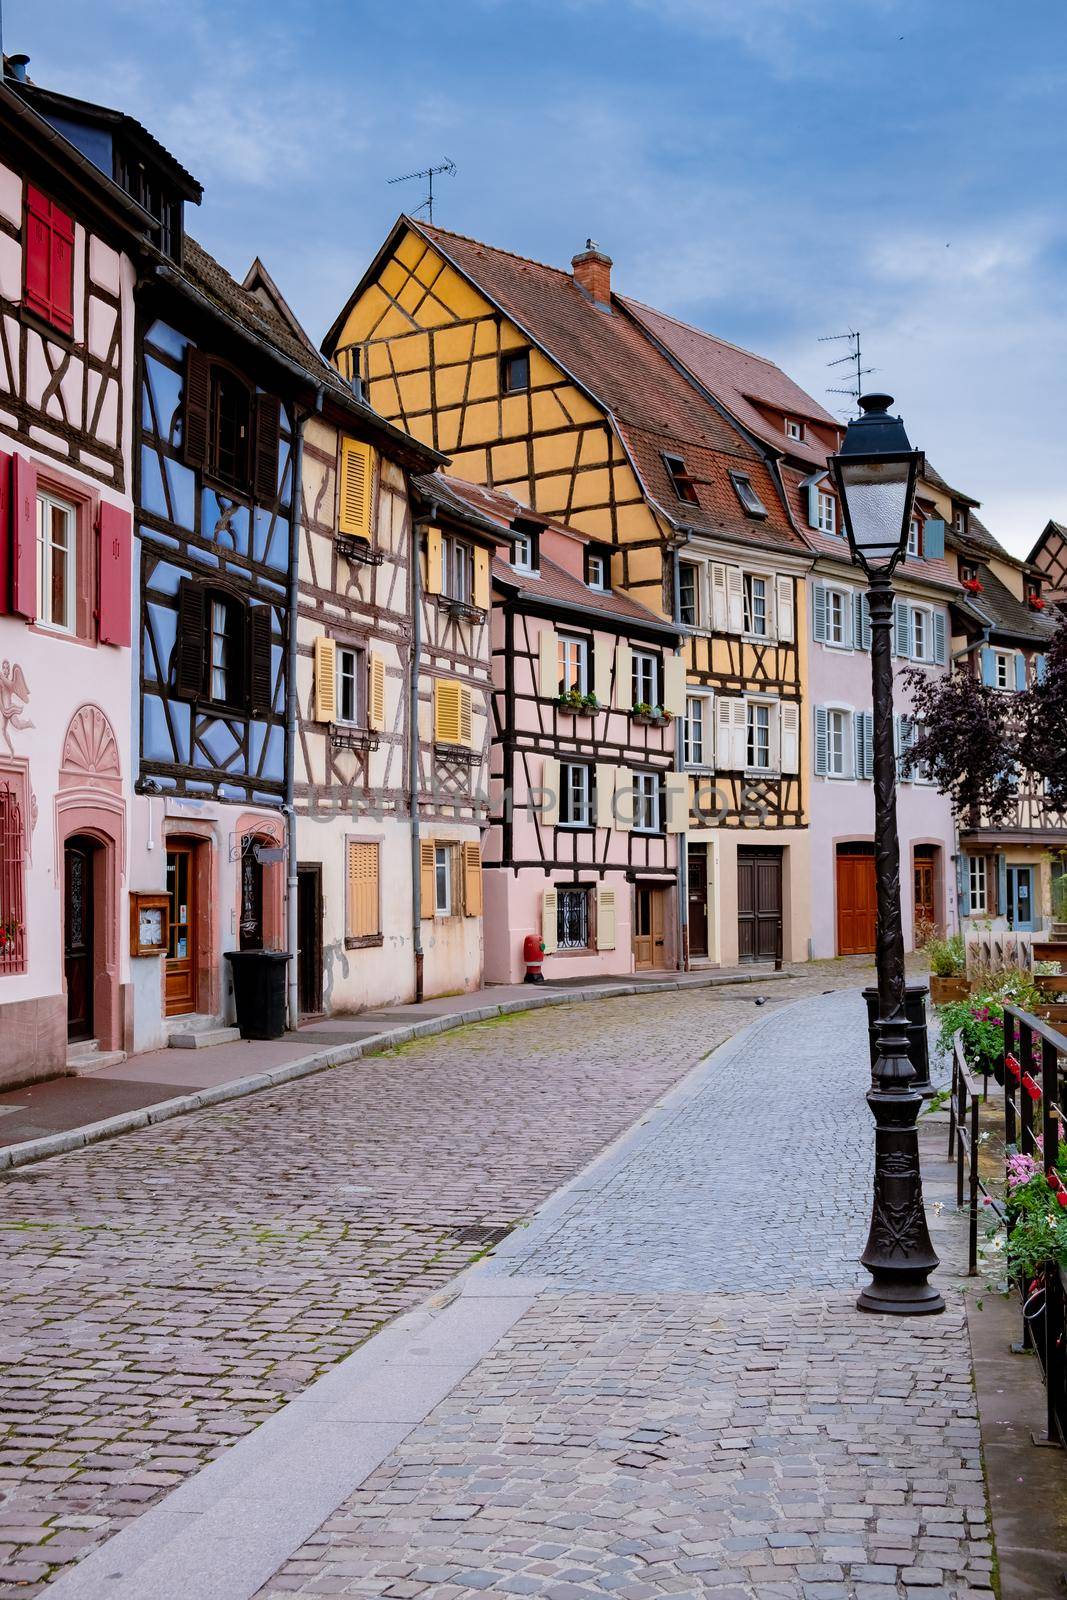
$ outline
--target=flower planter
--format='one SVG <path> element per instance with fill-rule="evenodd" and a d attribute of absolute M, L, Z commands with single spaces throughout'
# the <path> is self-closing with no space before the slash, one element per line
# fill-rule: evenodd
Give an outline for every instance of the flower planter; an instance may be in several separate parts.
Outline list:
<path fill-rule="evenodd" d="M 632 713 L 631 719 L 633 723 L 646 726 L 664 728 L 670 725 L 672 719 L 664 717 L 657 717 L 653 715 L 641 713 Z"/>
<path fill-rule="evenodd" d="M 940 976 L 932 974 L 929 980 L 931 1003 L 936 1006 L 948 1004 L 954 1001 L 966 999 L 970 992 L 970 982 L 964 975 Z"/>
<path fill-rule="evenodd" d="M 1057 1002 L 1055 996 L 1067 996 L 1067 973 L 1057 975 L 1038 975 L 1035 980 L 1040 990 L 1054 1003 L 1067 1003 L 1067 1001 Z"/>

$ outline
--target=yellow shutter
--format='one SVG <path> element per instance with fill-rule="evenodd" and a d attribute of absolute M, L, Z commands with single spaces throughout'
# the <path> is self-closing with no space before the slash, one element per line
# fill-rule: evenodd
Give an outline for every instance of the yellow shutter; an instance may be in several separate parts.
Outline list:
<path fill-rule="evenodd" d="M 610 636 L 600 635 L 593 644 L 593 692 L 600 707 L 609 707 L 611 699 L 611 675 L 615 645 Z"/>
<path fill-rule="evenodd" d="M 385 663 L 381 656 L 372 652 L 369 657 L 368 686 L 368 725 L 370 729 L 378 731 L 384 729 L 386 714 L 385 687 Z"/>
<path fill-rule="evenodd" d="M 341 443 L 341 462 L 340 466 L 338 524 L 341 533 L 360 537 L 369 540 L 371 536 L 371 514 L 372 463 L 370 446 L 343 436 Z"/>
<path fill-rule="evenodd" d="M 615 950 L 616 946 L 616 897 L 614 889 L 601 885 L 597 887 L 596 908 L 596 946 L 599 951 Z"/>
<path fill-rule="evenodd" d="M 482 868 L 479 842 L 469 841 L 463 844 L 462 851 L 464 891 L 464 915 L 469 916 L 481 916 L 483 908 L 482 877 Z"/>
<path fill-rule="evenodd" d="M 336 642 L 320 634 L 314 641 L 314 682 L 313 715 L 315 722 L 333 722 L 336 715 Z"/>
<path fill-rule="evenodd" d="M 542 939 L 546 955 L 555 952 L 558 947 L 558 896 L 555 888 L 546 888 L 543 893 L 542 908 Z"/>
<path fill-rule="evenodd" d="M 462 687 L 456 680 L 437 679 L 434 686 L 434 738 L 437 743 L 459 745 L 462 741 Z"/>
<path fill-rule="evenodd" d="M 615 705 L 618 710 L 628 712 L 632 710 L 633 704 L 632 675 L 632 652 L 629 643 L 620 640 L 616 652 Z"/>
<path fill-rule="evenodd" d="M 683 773 L 671 772 L 665 776 L 666 833 L 681 834 L 688 832 L 689 818 L 689 777 Z"/>
<path fill-rule="evenodd" d="M 460 687 L 460 743 L 468 747 L 472 745 L 472 691 L 466 687 Z"/>
<path fill-rule="evenodd" d="M 559 695 L 561 678 L 558 637 L 554 628 L 544 623 L 539 636 L 539 668 L 538 693 L 541 698 L 554 699 Z"/>
<path fill-rule="evenodd" d="M 675 717 L 683 716 L 686 708 L 686 665 L 683 657 L 676 655 L 667 655 L 664 661 L 663 709 Z"/>
<path fill-rule="evenodd" d="M 473 605 L 487 612 L 490 608 L 490 554 L 488 550 L 476 546 L 473 553 Z"/>
<path fill-rule="evenodd" d="M 545 757 L 542 762 L 539 803 L 536 809 L 539 813 L 540 820 L 545 827 L 554 827 L 558 824 L 560 795 L 560 762 L 554 757 Z"/>
<path fill-rule="evenodd" d="M 425 583 L 425 589 L 428 594 L 437 595 L 443 593 L 443 546 L 440 528 L 432 526 L 427 528 L 427 542 L 426 549 L 427 557 Z"/>
<path fill-rule="evenodd" d="M 373 842 L 348 841 L 347 850 L 347 925 L 350 938 L 380 935 L 379 846 Z"/>
<path fill-rule="evenodd" d="M 420 918 L 433 918 L 435 909 L 435 849 L 433 841 L 420 841 Z"/>
<path fill-rule="evenodd" d="M 596 814 L 596 826 L 603 828 L 613 827 L 615 822 L 614 809 L 617 769 L 610 764 L 598 763 L 595 768 Z"/>

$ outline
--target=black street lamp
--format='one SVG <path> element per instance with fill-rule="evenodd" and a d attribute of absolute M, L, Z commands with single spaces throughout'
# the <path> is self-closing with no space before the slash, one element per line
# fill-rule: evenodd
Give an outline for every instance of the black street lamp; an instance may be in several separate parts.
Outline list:
<path fill-rule="evenodd" d="M 896 762 L 893 738 L 893 675 L 891 633 L 893 622 L 893 573 L 906 551 L 916 481 L 924 457 L 911 448 L 901 418 L 890 416 L 891 396 L 870 394 L 859 399 L 862 415 L 849 424 L 839 453 L 829 460 L 842 505 L 852 560 L 867 576 L 870 617 L 873 694 L 878 1006 L 873 1086 L 867 1096 L 876 1123 L 873 1204 L 868 1241 L 861 1260 L 873 1279 L 857 1299 L 860 1310 L 904 1314 L 928 1314 L 944 1311 L 942 1296 L 926 1280 L 938 1264 L 929 1235 L 923 1201 L 916 1120 L 923 1099 L 912 1087 L 913 1071 L 908 1052 L 904 950 L 900 895 L 900 865 L 896 810 Z"/>

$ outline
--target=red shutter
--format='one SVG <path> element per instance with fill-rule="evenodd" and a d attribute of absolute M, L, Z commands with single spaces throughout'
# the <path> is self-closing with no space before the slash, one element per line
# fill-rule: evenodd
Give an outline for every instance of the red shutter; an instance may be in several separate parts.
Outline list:
<path fill-rule="evenodd" d="M 132 522 L 131 513 L 104 500 L 100 508 L 98 552 L 98 636 L 99 642 L 128 647 L 131 642 L 131 578 Z"/>
<path fill-rule="evenodd" d="M 68 333 L 73 332 L 73 280 L 74 228 L 72 219 L 53 204 L 51 219 L 51 305 L 52 319 L 56 326 Z"/>
<path fill-rule="evenodd" d="M 5 453 L 0 453 L 0 615 L 6 614 L 10 609 L 11 570 L 12 564 L 12 504 L 11 481 L 11 457 Z"/>
<path fill-rule="evenodd" d="M 35 621 L 37 613 L 36 579 L 37 571 L 37 472 L 34 463 L 17 453 L 13 459 L 12 558 L 11 610 Z"/>
<path fill-rule="evenodd" d="M 24 232 L 24 275 L 26 304 L 65 333 L 73 332 L 73 278 L 74 224 L 72 218 L 35 187 L 26 185 L 26 222 Z"/>

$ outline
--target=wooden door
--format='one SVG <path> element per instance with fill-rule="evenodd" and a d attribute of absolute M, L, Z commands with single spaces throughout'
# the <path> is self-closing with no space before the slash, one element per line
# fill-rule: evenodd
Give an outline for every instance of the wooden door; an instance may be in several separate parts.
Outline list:
<path fill-rule="evenodd" d="M 665 891 L 638 886 L 635 891 L 635 908 L 633 938 L 633 949 L 635 970 L 649 970 L 663 967 L 665 946 Z"/>
<path fill-rule="evenodd" d="M 167 891 L 169 899 L 169 939 L 165 976 L 165 1011 L 167 1016 L 194 1013 L 197 1007 L 197 966 L 198 962 L 195 870 L 196 860 L 194 845 L 175 842 L 167 848 Z"/>
<path fill-rule="evenodd" d="M 876 943 L 877 905 L 874 853 L 838 851 L 836 866 L 837 908 L 837 949 L 839 955 L 866 954 L 874 952 Z"/>
<path fill-rule="evenodd" d="M 933 927 L 936 923 L 934 892 L 934 867 L 931 859 L 917 859 L 914 864 L 913 873 L 913 912 L 916 935 L 926 925 Z"/>
<path fill-rule="evenodd" d="M 93 846 L 76 838 L 67 842 L 64 848 L 64 962 L 67 998 L 68 1040 L 73 1041 L 92 1039 L 93 1032 Z"/>
<path fill-rule="evenodd" d="M 739 850 L 737 867 L 738 879 L 738 952 L 740 961 L 773 961 L 781 950 L 782 932 L 782 858 L 779 850 Z"/>
<path fill-rule="evenodd" d="M 298 864 L 298 949 L 297 964 L 299 1009 L 302 1015 L 315 1015 L 322 1011 L 323 970 L 322 959 L 322 869 L 320 864 Z"/>
<path fill-rule="evenodd" d="M 688 854 L 688 908 L 689 952 L 691 957 L 702 958 L 708 956 L 708 913 L 707 892 L 708 888 L 707 851 L 706 846 L 690 846 Z"/>

